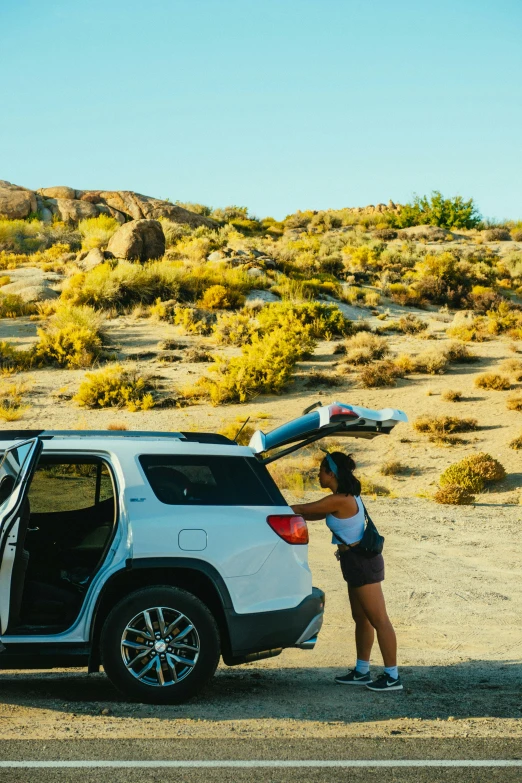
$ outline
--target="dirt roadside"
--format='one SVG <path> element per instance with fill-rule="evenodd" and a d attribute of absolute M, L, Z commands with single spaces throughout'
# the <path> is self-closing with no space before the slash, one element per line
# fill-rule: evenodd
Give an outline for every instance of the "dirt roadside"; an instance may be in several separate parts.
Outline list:
<path fill-rule="evenodd" d="M 386 580 L 384 584 L 389 610 L 398 634 L 404 693 L 376 695 L 364 689 L 335 686 L 333 676 L 354 664 L 353 630 L 347 607 L 346 591 L 323 523 L 311 523 L 310 561 L 315 583 L 327 593 L 325 624 L 314 652 L 288 650 L 276 658 L 236 668 L 220 667 L 211 689 L 187 706 L 157 707 L 134 704 L 121 700 L 103 674 L 88 677 L 83 671 L 0 672 L 0 739 L 159 738 L 266 738 L 375 737 L 393 735 L 436 737 L 522 737 L 522 628 L 520 622 L 522 579 L 515 546 L 520 530 L 520 508 L 487 501 L 472 507 L 438 507 L 422 499 L 379 499 L 367 502 L 386 539 Z M 381 663 L 377 647 L 372 660 L 373 671 L 378 673 Z"/>

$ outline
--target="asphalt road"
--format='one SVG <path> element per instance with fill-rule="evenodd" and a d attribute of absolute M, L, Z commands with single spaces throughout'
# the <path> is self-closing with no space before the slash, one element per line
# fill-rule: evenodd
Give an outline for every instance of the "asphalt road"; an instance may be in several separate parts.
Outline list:
<path fill-rule="evenodd" d="M 115 783 L 136 779 L 141 783 L 151 781 L 183 781 L 189 783 L 280 783 L 307 781 L 365 783 L 377 780 L 381 783 L 433 783 L 440 780 L 455 783 L 521 782 L 522 777 L 522 744 L 521 740 L 493 739 L 417 739 L 413 738 L 296 740 L 160 740 L 147 738 L 139 740 L 28 740 L 0 741 L 0 783 L 88 783 L 108 780 Z M 189 766 L 202 761 L 216 766 Z M 62 766 L 71 762 L 82 762 L 82 766 Z M 131 762 L 131 766 L 116 766 L 122 762 Z M 108 762 L 109 766 L 94 766 L 100 762 Z M 485 767 L 473 763 L 492 762 Z M 234 762 L 240 766 L 224 766 Z"/>

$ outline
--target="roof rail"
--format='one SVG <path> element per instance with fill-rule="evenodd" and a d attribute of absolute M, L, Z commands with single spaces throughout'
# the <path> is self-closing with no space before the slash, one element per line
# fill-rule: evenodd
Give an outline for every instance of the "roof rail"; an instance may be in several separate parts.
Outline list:
<path fill-rule="evenodd" d="M 237 445 L 235 442 L 224 436 L 216 433 L 141 431 L 105 430 L 14 430 L 0 429 L 0 441 L 25 440 L 36 437 L 49 440 L 55 437 L 62 438 L 66 437 L 77 438 L 122 438 L 169 439 L 210 444 Z"/>

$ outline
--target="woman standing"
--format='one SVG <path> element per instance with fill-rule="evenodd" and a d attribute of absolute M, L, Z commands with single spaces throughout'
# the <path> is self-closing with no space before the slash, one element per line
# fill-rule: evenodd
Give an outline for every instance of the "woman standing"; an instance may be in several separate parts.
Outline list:
<path fill-rule="evenodd" d="M 333 493 L 315 502 L 293 505 L 293 511 L 308 520 L 317 520 L 325 518 L 327 526 L 332 532 L 332 543 L 337 544 L 336 556 L 340 563 L 343 576 L 348 585 L 348 593 L 355 626 L 355 638 L 357 655 L 356 666 L 346 674 L 335 678 L 336 683 L 350 685 L 364 685 L 371 690 L 381 692 L 404 689 L 397 669 L 395 632 L 387 613 L 381 583 L 384 579 L 384 562 L 382 554 L 369 556 L 357 547 L 365 530 L 365 512 L 360 496 L 361 488 L 359 480 L 352 474 L 356 466 L 352 456 L 340 452 L 327 453 L 320 464 L 319 481 L 322 488 L 328 488 Z M 370 657 L 376 631 L 384 664 L 384 673 L 372 682 L 370 675 Z"/>

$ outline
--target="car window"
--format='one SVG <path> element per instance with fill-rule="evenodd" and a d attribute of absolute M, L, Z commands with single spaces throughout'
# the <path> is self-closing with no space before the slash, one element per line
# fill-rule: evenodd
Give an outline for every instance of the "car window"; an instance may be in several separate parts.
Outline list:
<path fill-rule="evenodd" d="M 100 461 L 81 461 L 69 460 L 58 461 L 54 460 L 50 461 L 42 459 L 37 467 L 29 491 L 29 500 L 32 513 L 48 513 L 79 510 L 92 507 L 114 496 L 111 476 L 107 465 Z"/>
<path fill-rule="evenodd" d="M 139 461 L 156 496 L 161 502 L 172 505 L 284 505 L 284 501 L 265 468 L 254 459 L 239 457 L 196 455 L 140 455 Z"/>

